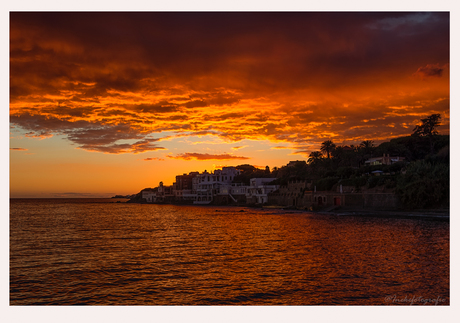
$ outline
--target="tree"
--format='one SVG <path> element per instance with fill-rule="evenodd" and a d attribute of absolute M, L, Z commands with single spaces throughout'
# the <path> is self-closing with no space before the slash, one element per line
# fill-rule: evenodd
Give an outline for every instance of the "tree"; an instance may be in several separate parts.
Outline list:
<path fill-rule="evenodd" d="M 448 205 L 449 193 L 449 165 L 445 163 L 438 163 L 428 162 L 424 160 L 420 160 L 413 162 L 408 166 L 405 174 L 398 178 L 396 192 L 405 206 L 411 208 L 417 208 L 438 207 L 442 205 Z"/>
<path fill-rule="evenodd" d="M 374 142 L 371 140 L 366 140 L 362 142 L 361 143 L 359 146 L 360 147 L 363 149 L 366 154 L 370 154 L 372 157 L 372 153 L 374 149 Z"/>
<path fill-rule="evenodd" d="M 367 159 L 372 157 L 374 150 L 375 150 L 374 143 L 372 140 L 364 140 L 358 145 L 357 150 L 359 158 L 358 164 L 360 168 L 364 164 Z"/>
<path fill-rule="evenodd" d="M 414 129 L 413 128 L 413 132 L 412 136 L 421 137 L 426 137 L 429 139 L 430 147 L 430 151 L 433 156 L 434 150 L 434 142 L 433 137 L 439 133 L 436 129 L 440 124 L 440 120 L 441 116 L 440 114 L 431 114 L 433 115 L 421 119 L 422 124 L 420 125 L 416 125 Z"/>
<path fill-rule="evenodd" d="M 244 165 L 239 165 L 235 167 L 237 169 L 242 171 L 242 172 L 247 174 L 250 173 L 251 173 L 258 169 L 255 166 L 247 164 L 242 164 Z"/>
<path fill-rule="evenodd" d="M 420 125 L 416 125 L 414 129 L 413 130 L 413 135 L 416 136 L 426 136 L 431 137 L 434 135 L 438 134 L 437 130 L 435 128 L 439 126 L 440 125 L 440 121 L 441 115 L 439 114 L 432 114 L 432 115 L 425 118 L 421 119 L 422 124 Z"/>
<path fill-rule="evenodd" d="M 336 168 L 337 167 L 340 165 L 344 158 L 345 154 L 345 150 L 343 146 L 336 146 L 331 153 L 332 157 L 336 164 Z"/>
<path fill-rule="evenodd" d="M 322 151 L 313 151 L 315 152 L 311 152 L 307 161 L 308 164 L 312 164 L 316 162 L 322 158 L 323 156 L 321 152 Z"/>
<path fill-rule="evenodd" d="M 332 151 L 333 151 L 336 146 L 331 140 L 326 140 L 328 141 L 324 141 L 321 145 L 321 149 L 320 147 L 321 152 L 326 153 L 328 159 L 330 159 L 330 155 Z"/>

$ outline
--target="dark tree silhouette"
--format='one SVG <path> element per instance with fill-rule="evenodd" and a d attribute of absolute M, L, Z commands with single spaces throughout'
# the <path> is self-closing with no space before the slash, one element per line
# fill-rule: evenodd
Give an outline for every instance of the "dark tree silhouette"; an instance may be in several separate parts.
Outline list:
<path fill-rule="evenodd" d="M 327 140 L 321 144 L 321 149 L 320 147 L 321 152 L 326 153 L 328 159 L 330 159 L 330 155 L 332 151 L 333 151 L 336 146 L 331 140 Z"/>
<path fill-rule="evenodd" d="M 332 157 L 336 164 L 336 166 L 339 166 L 343 160 L 345 156 L 345 150 L 343 146 L 336 146 L 331 153 Z"/>
<path fill-rule="evenodd" d="M 441 115 L 439 114 L 431 114 L 433 115 L 421 119 L 422 124 L 420 125 L 415 126 L 413 130 L 413 135 L 416 136 L 426 136 L 431 137 L 434 135 L 438 134 L 437 130 L 435 128 L 439 126 L 440 125 L 440 121 Z"/>
<path fill-rule="evenodd" d="M 360 147 L 363 149 L 366 154 L 371 154 L 371 156 L 374 149 L 374 142 L 371 140 L 366 140 L 362 142 L 361 143 L 359 146 Z"/>
<path fill-rule="evenodd" d="M 422 124 L 420 125 L 416 125 L 414 129 L 413 130 L 413 134 L 411 135 L 418 137 L 426 137 L 429 139 L 430 147 L 430 151 L 432 155 L 434 152 L 434 142 L 433 137 L 439 133 L 436 129 L 440 124 L 440 120 L 441 116 L 440 114 L 431 114 L 433 115 L 421 119 Z"/>
<path fill-rule="evenodd" d="M 308 164 L 311 164 L 316 162 L 322 158 L 323 156 L 321 152 L 322 151 L 313 151 L 315 152 L 311 152 L 307 161 Z"/>

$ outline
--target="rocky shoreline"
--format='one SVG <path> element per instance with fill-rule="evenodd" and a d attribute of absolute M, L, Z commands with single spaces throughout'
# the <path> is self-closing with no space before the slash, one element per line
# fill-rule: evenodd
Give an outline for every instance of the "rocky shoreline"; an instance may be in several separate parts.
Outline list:
<path fill-rule="evenodd" d="M 265 206 L 250 204 L 237 204 L 233 205 L 226 205 L 224 206 L 239 208 L 243 207 L 270 210 L 281 210 L 293 212 L 322 214 L 326 215 L 345 216 L 379 217 L 384 218 L 418 218 L 438 220 L 449 221 L 450 219 L 450 210 L 446 208 L 442 209 L 425 209 L 403 210 L 387 209 L 389 210 L 374 210 L 361 208 L 345 207 L 340 206 L 336 207 L 331 207 L 314 210 L 285 206 L 279 206 L 269 205 Z M 209 205 L 197 205 L 189 203 L 156 203 L 159 204 L 167 204 L 181 206 L 217 207 L 225 205 L 207 204 Z M 130 199 L 124 203 L 152 204 L 143 201 Z"/>
<path fill-rule="evenodd" d="M 371 217 L 394 218 L 419 218 L 428 219 L 450 221 L 450 209 L 425 209 L 403 210 L 381 210 L 359 209 L 353 208 L 339 207 L 332 210 L 327 210 L 307 211 L 319 214 L 323 214 L 339 216 L 356 216 Z"/>

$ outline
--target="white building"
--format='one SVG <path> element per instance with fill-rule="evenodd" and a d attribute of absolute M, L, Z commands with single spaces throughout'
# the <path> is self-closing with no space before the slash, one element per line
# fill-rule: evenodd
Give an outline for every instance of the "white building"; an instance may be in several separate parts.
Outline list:
<path fill-rule="evenodd" d="M 405 158 L 403 157 L 398 156 L 396 157 L 390 157 L 390 155 L 388 154 L 383 154 L 383 156 L 381 157 L 377 157 L 371 158 L 365 161 L 365 164 L 374 165 L 390 165 L 397 162 L 405 160 Z"/>
<path fill-rule="evenodd" d="M 268 183 L 272 182 L 276 178 L 251 178 L 250 181 L 250 186 L 247 188 L 246 197 L 248 203 L 252 203 L 263 204 L 268 202 L 268 194 L 278 189 L 280 185 L 269 185 Z"/>
<path fill-rule="evenodd" d="M 142 190 L 142 198 L 143 198 L 149 203 L 153 203 L 157 202 L 157 188 L 153 189 L 146 189 Z"/>
<path fill-rule="evenodd" d="M 234 167 L 223 167 L 223 168 L 210 173 L 206 171 L 200 174 L 196 172 L 175 177 L 177 182 L 170 186 L 164 186 L 161 181 L 159 186 L 153 189 L 146 189 L 142 191 L 142 197 L 149 203 L 156 203 L 177 201 L 192 202 L 195 204 L 210 204 L 217 196 L 221 204 L 224 201 L 243 202 L 263 204 L 268 202 L 268 194 L 279 188 L 279 185 L 267 185 L 275 178 L 254 178 L 250 180 L 250 185 L 248 186 L 241 183 L 232 183 L 236 176 L 240 174 L 240 171 Z M 188 178 L 189 183 L 185 186 L 185 180 Z"/>
<path fill-rule="evenodd" d="M 224 167 L 220 170 L 216 170 L 212 173 L 209 173 L 206 171 L 200 174 L 193 178 L 192 183 L 192 191 L 196 191 L 196 198 L 193 204 L 208 204 L 212 202 L 214 196 L 220 194 L 232 194 L 229 192 L 233 179 L 241 172 L 234 167 Z"/>
<path fill-rule="evenodd" d="M 142 195 L 142 199 L 143 198 L 149 203 L 159 203 L 170 202 L 174 196 L 174 193 L 173 186 L 165 186 L 164 187 L 163 182 L 160 182 L 158 187 L 151 189 L 152 188 L 141 190 Z"/>

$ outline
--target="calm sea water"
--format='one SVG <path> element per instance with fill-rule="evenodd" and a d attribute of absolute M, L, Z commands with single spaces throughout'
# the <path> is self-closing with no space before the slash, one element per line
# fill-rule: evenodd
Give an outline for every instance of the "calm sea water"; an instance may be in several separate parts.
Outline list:
<path fill-rule="evenodd" d="M 308 213 L 228 207 L 204 207 L 115 203 L 110 199 L 11 199 L 10 204 L 10 305 L 336 305 L 449 305 L 449 222 L 423 219 L 391 219 L 353 216 L 333 216 Z"/>

